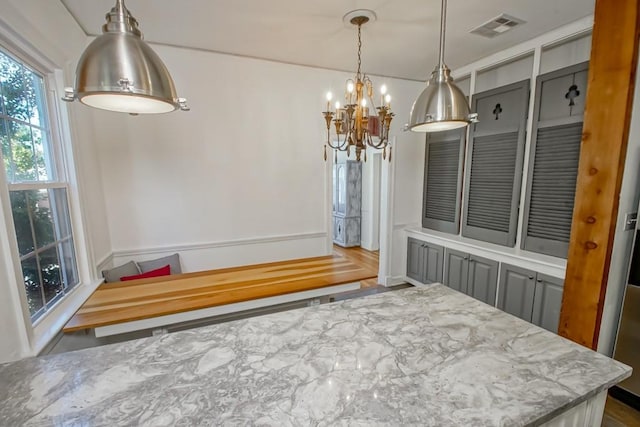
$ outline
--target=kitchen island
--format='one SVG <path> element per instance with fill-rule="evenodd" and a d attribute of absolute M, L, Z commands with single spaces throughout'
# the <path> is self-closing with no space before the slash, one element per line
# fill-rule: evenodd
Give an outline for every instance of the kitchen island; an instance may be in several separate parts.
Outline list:
<path fill-rule="evenodd" d="M 423 288 L 411 288 L 342 302 L 288 311 L 118 344 L 0 365 L 0 425 L 152 425 L 373 425 L 494 426 L 555 425 L 563 419 L 589 419 L 581 425 L 600 422 L 606 389 L 629 376 L 630 368 L 439 284 Z"/>

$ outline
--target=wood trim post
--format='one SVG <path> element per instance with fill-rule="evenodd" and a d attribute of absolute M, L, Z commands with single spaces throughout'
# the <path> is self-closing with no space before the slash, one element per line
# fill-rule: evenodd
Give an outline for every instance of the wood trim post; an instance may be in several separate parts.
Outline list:
<path fill-rule="evenodd" d="M 573 219 L 559 329 L 559 334 L 592 349 L 597 348 L 613 243 L 632 110 L 638 50 L 640 0 L 596 0 L 587 96 Z"/>

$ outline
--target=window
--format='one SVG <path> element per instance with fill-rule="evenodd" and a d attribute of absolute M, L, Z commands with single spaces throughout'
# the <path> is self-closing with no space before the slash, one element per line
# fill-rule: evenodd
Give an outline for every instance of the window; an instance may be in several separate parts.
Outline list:
<path fill-rule="evenodd" d="M 29 309 L 32 321 L 40 317 L 79 282 L 67 194 L 68 186 L 52 131 L 46 96 L 46 84 L 43 76 L 13 56 L 0 50 L 0 155 L 9 191 L 17 244 Z"/>

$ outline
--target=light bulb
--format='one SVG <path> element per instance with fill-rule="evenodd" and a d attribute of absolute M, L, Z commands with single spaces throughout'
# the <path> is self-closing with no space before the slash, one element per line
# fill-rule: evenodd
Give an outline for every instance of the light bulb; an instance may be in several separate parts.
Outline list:
<path fill-rule="evenodd" d="M 361 102 L 362 107 L 366 107 L 367 106 L 367 102 L 366 98 L 363 98 Z"/>
<path fill-rule="evenodd" d="M 354 85 L 353 82 L 348 82 L 347 87 L 347 92 L 349 93 L 353 93 L 354 89 Z"/>
<path fill-rule="evenodd" d="M 383 84 L 380 89 L 380 93 L 383 95 L 385 95 L 387 91 L 387 89 L 386 85 Z"/>
<path fill-rule="evenodd" d="M 340 102 L 338 101 L 336 101 L 335 106 L 336 110 L 339 110 L 340 108 Z"/>
<path fill-rule="evenodd" d="M 331 102 L 330 101 L 332 100 L 333 96 L 331 92 L 327 92 L 326 97 L 327 101 Z"/>
<path fill-rule="evenodd" d="M 391 99 L 391 95 L 389 94 L 388 93 L 385 97 L 385 101 L 388 105 L 390 103 Z"/>

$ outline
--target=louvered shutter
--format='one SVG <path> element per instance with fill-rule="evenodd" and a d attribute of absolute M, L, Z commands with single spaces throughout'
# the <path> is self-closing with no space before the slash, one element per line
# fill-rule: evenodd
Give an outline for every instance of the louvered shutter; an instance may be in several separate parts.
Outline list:
<path fill-rule="evenodd" d="M 423 227 L 445 232 L 457 234 L 459 229 L 463 152 L 465 132 L 458 130 L 457 131 L 436 133 L 428 136 L 425 160 L 425 177 L 423 203 L 423 216 L 422 221 Z"/>
<path fill-rule="evenodd" d="M 588 64 L 584 63 L 539 76 L 537 83 L 534 123 L 523 231 L 522 248 L 526 250 L 566 258 L 567 254 L 571 228 L 583 122 L 584 100 L 586 93 L 586 76 Z"/>
<path fill-rule="evenodd" d="M 498 244 L 512 246 L 515 242 L 521 181 L 529 87 L 529 80 L 473 95 L 472 108 L 479 114 L 479 123 L 472 125 L 469 140 L 464 209 L 463 236 Z"/>

